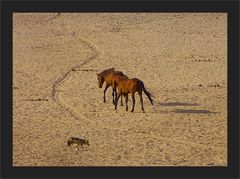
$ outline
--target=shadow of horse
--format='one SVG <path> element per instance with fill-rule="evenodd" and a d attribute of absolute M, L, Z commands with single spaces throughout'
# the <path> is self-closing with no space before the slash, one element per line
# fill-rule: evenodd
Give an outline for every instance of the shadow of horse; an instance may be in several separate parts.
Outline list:
<path fill-rule="evenodd" d="M 180 113 L 185 113 L 200 114 L 215 114 L 220 112 L 213 112 L 209 110 L 200 110 L 186 109 L 187 110 L 183 109 L 176 109 L 171 112 Z"/>
<path fill-rule="evenodd" d="M 195 114 L 215 114 L 220 112 L 214 112 L 209 110 L 195 109 L 176 109 L 174 110 L 162 110 L 158 111 L 159 113 L 166 114 L 174 112 L 174 113 L 178 113 Z M 184 106 L 200 106 L 200 104 L 196 103 L 180 102 L 158 102 L 160 103 L 156 103 L 160 106 L 167 106 L 171 107 Z"/>
<path fill-rule="evenodd" d="M 179 102 L 168 102 L 164 103 L 157 103 L 161 106 L 199 106 L 201 105 L 197 103 L 193 103 Z"/>

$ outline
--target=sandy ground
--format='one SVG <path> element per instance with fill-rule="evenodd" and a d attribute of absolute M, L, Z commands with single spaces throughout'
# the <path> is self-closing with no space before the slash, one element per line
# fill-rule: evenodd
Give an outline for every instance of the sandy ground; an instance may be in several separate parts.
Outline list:
<path fill-rule="evenodd" d="M 31 14 L 15 13 L 13 17 L 13 132 L 13 166 L 20 166 L 227 166 L 227 14 L 223 13 L 193 13 L 142 13 L 138 14 L 80 13 L 39 13 Z M 107 91 L 107 103 L 103 103 L 103 89 L 97 87 L 97 73 L 112 67 L 121 70 L 131 78 L 136 77 L 143 81 L 147 89 L 153 93 L 154 97 L 153 107 L 144 95 L 144 104 L 146 113 L 142 113 L 138 96 L 136 93 L 136 104 L 134 113 L 124 111 L 126 106 L 119 106 L 116 112 L 112 103 L 111 90 Z M 81 137 L 89 140 L 90 146 L 84 146 L 84 150 L 75 151 L 74 147 L 69 148 L 66 143 L 69 137 Z M 130 98 L 129 105 L 130 110 L 132 104 Z"/>

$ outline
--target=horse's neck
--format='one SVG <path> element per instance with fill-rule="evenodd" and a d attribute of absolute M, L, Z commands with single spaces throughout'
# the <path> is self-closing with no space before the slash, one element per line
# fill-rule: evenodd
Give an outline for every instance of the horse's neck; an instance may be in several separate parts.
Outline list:
<path fill-rule="evenodd" d="M 113 71 L 111 70 L 106 70 L 101 73 L 101 74 L 103 77 L 104 78 L 111 72 Z"/>

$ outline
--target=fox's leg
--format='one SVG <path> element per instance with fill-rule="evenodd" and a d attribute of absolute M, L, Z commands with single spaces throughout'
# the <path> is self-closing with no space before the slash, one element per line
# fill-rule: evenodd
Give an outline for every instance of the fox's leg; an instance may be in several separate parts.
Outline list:
<path fill-rule="evenodd" d="M 79 144 L 78 144 L 75 150 L 77 151 L 79 146 Z"/>
<path fill-rule="evenodd" d="M 81 146 L 84 152 L 84 148 L 82 143 Z"/>

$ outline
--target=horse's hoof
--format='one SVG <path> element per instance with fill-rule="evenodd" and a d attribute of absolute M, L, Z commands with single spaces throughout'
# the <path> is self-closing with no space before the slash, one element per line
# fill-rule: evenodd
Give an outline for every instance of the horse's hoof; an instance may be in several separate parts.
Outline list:
<path fill-rule="evenodd" d="M 141 111 L 144 113 L 145 113 L 145 111 Z"/>
<path fill-rule="evenodd" d="M 130 111 L 133 112 L 133 110 Z"/>
<path fill-rule="evenodd" d="M 128 111 L 128 109 L 125 110 Z"/>
<path fill-rule="evenodd" d="M 123 106 L 123 104 L 120 105 Z"/>

